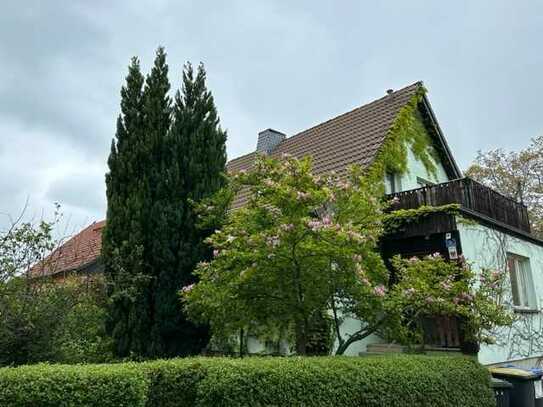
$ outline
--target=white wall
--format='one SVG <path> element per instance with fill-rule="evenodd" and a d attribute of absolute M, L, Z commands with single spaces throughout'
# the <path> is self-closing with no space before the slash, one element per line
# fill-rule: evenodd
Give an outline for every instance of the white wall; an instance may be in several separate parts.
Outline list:
<path fill-rule="evenodd" d="M 520 239 L 478 224 L 474 225 L 458 220 L 458 227 L 463 253 L 467 261 L 471 263 L 476 271 L 486 267 L 506 273 L 505 278 L 507 292 L 503 299 L 505 303 L 511 304 L 510 280 L 505 260 L 506 252 L 512 253 L 529 258 L 536 296 L 537 308 L 541 309 L 543 302 L 543 247 L 528 241 Z M 543 356 L 543 319 L 540 312 L 537 313 L 515 313 L 515 321 L 511 327 L 498 329 L 494 333 L 498 342 L 494 345 L 483 345 L 479 354 L 479 361 L 484 364 L 491 364 Z"/>
<path fill-rule="evenodd" d="M 367 351 L 367 345 L 377 343 L 384 343 L 384 340 L 376 335 L 372 334 L 364 339 L 357 342 L 352 343 L 347 349 L 343 355 L 350 356 L 358 356 L 362 353 Z M 349 335 L 359 331 L 363 323 L 359 320 L 350 317 L 346 317 L 343 323 L 340 328 L 340 332 L 343 339 L 346 339 Z M 338 346 L 337 337 L 333 348 L 334 352 Z"/>

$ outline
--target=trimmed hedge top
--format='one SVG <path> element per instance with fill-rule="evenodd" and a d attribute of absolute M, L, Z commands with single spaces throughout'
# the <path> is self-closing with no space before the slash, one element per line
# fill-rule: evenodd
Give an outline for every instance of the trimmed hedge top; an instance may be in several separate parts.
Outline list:
<path fill-rule="evenodd" d="M 496 406 L 487 370 L 472 359 L 457 357 L 438 357 L 394 355 L 359 358 L 340 357 L 310 358 L 255 358 L 237 359 L 215 358 L 194 358 L 127 364 L 67 366 L 57 365 L 41 365 L 0 369 L 0 406 L 147 406 L 151 407 L 182 406 L 377 406 L 444 406 L 487 407 Z"/>

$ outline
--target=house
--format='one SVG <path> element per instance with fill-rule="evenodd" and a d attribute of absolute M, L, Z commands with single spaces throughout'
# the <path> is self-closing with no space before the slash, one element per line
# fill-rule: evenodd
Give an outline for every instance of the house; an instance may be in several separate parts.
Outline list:
<path fill-rule="evenodd" d="M 480 347 L 479 360 L 486 365 L 512 361 L 534 365 L 543 354 L 542 320 L 540 310 L 543 303 L 543 242 L 532 235 L 526 207 L 468 178 L 464 178 L 456 163 L 421 84 L 421 81 L 396 91 L 390 90 L 381 98 L 289 137 L 278 131 L 269 128 L 258 134 L 256 151 L 230 161 L 227 169 L 231 173 L 250 169 L 259 153 L 278 158 L 287 153 L 296 157 L 312 156 L 315 173 L 335 172 L 342 176 L 350 164 L 371 165 L 389 138 L 399 116 L 410 106 L 414 128 L 428 140 L 424 148 L 431 152 L 433 171 L 412 146 L 407 146 L 405 171 L 389 171 L 384 176 L 386 194 L 399 198 L 393 209 L 411 209 L 427 206 L 439 208 L 449 204 L 457 204 L 457 211 L 451 212 L 436 210 L 386 236 L 380 244 L 385 261 L 395 255 L 418 256 L 439 252 L 448 259 L 454 259 L 461 255 L 477 270 L 484 268 L 507 270 L 509 277 L 506 298 L 501 299 L 512 307 L 516 317 L 513 326 L 495 331 L 496 345 Z M 456 320 L 444 318 L 428 322 L 426 343 L 436 350 L 457 350 L 462 343 Z M 392 348 L 374 335 L 350 346 L 347 354 L 356 355 L 368 351 L 384 351 Z M 81 264 L 67 260 L 67 267 L 61 262 L 62 273 L 87 269 Z M 362 322 L 348 318 L 341 328 L 346 332 L 354 332 Z M 253 352 L 266 349 L 253 338 L 248 344 Z M 241 207 L 247 198 L 242 192 L 234 201 L 234 207 Z M 92 225 L 76 237 L 80 242 L 91 239 L 88 230 Z M 62 249 L 67 256 L 78 258 L 70 249 Z M 91 256 L 83 256 L 89 261 Z"/>
<path fill-rule="evenodd" d="M 30 269 L 30 273 L 33 278 L 40 278 L 47 277 L 59 282 L 65 280 L 68 276 L 73 275 L 87 279 L 92 278 L 103 271 L 103 267 L 100 260 L 102 230 L 105 225 L 105 221 L 94 222 L 72 237 L 55 250 L 43 261 L 35 265 Z"/>

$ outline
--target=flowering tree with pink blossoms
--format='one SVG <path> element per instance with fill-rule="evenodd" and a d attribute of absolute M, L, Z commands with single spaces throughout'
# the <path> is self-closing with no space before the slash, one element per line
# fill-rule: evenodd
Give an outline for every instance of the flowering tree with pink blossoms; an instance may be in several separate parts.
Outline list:
<path fill-rule="evenodd" d="M 290 332 L 294 340 L 296 354 L 306 354 L 312 322 L 321 315 L 332 315 L 340 344 L 346 342 L 339 331 L 342 315 L 354 313 L 370 325 L 384 310 L 389 276 L 377 249 L 377 243 L 382 233 L 383 204 L 380 199 L 380 185 L 368 181 L 359 167 L 353 167 L 343 177 L 333 174 L 322 176 L 313 174 L 310 159 L 297 160 L 287 156 L 280 161 L 261 157 L 251 172 L 238 174 L 233 177 L 231 188 L 249 198 L 242 209 L 229 211 L 223 225 L 207 240 L 214 250 L 213 261 L 198 265 L 199 283 L 192 287 L 186 287 L 182 292 L 189 315 L 209 322 L 214 333 L 232 334 L 241 329 L 256 327 Z M 218 207 L 227 208 L 226 203 L 204 203 L 205 210 L 213 216 Z"/>
<path fill-rule="evenodd" d="M 210 324 L 213 334 L 224 338 L 231 337 L 241 332 L 288 332 L 298 354 L 307 355 L 314 323 L 324 316 L 332 321 L 331 327 L 337 343 L 336 354 L 343 354 L 351 344 L 376 333 L 388 339 L 410 344 L 420 343 L 422 334 L 416 322 L 424 315 L 458 315 L 467 321 L 468 330 L 480 340 L 485 327 L 506 321 L 502 309 L 491 300 L 499 288 L 493 276 L 476 287 L 475 276 L 469 267 L 447 262 L 440 257 L 393 261 L 397 272 L 391 278 L 378 251 L 378 242 L 384 231 L 384 208 L 382 179 L 377 179 L 355 166 L 341 176 L 335 174 L 317 175 L 313 173 L 310 158 L 299 160 L 286 156 L 280 161 L 260 156 L 251 171 L 234 174 L 228 188 L 222 190 L 212 199 L 200 205 L 203 227 L 217 227 L 207 241 L 214 253 L 212 261 L 199 264 L 196 271 L 200 282 L 183 288 L 181 293 L 188 315 L 196 321 Z M 349 317 L 361 321 L 354 332 L 341 330 L 344 320 Z M 232 198 L 244 198 L 244 205 L 239 209 L 231 210 Z"/>
<path fill-rule="evenodd" d="M 505 271 L 484 269 L 477 273 L 462 258 L 456 262 L 446 260 L 437 253 L 420 259 L 416 257 L 405 259 L 397 257 L 393 260 L 396 281 L 390 292 L 390 299 L 394 303 L 393 308 L 402 310 L 401 331 L 397 331 L 397 339 L 407 344 L 421 344 L 423 340 L 423 329 L 420 323 L 424 317 L 455 317 L 460 320 L 464 341 L 474 343 L 493 343 L 492 331 L 495 327 L 509 325 L 512 321 L 511 310 L 500 300 L 503 296 Z"/>

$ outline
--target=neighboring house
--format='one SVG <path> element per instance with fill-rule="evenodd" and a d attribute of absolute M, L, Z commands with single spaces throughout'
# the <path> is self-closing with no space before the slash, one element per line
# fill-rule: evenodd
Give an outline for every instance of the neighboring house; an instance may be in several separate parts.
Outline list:
<path fill-rule="evenodd" d="M 424 206 L 440 206 L 452 203 L 461 205 L 458 213 L 439 212 L 431 213 L 387 236 L 381 243 L 385 261 L 397 254 L 408 256 L 420 256 L 437 252 L 450 259 L 462 255 L 477 269 L 490 268 L 509 271 L 508 294 L 504 300 L 515 310 L 516 320 L 512 327 L 495 331 L 496 345 L 482 347 L 479 353 L 480 360 L 484 365 L 522 359 L 527 364 L 533 364 L 543 353 L 543 322 L 540 311 L 543 301 L 543 242 L 531 235 L 526 207 L 474 181 L 463 177 L 444 138 L 427 96 L 423 96 L 416 109 L 415 119 L 432 143 L 427 147 L 434 151 L 436 172 L 430 173 L 409 148 L 407 171 L 402 174 L 389 173 L 385 175 L 385 191 L 400 198 L 394 209 L 409 209 Z M 258 153 L 280 158 L 285 152 L 299 158 L 312 155 L 315 173 L 334 172 L 343 175 L 350 164 L 370 165 L 383 145 L 398 114 L 420 90 L 422 83 L 418 82 L 397 91 L 388 91 L 386 96 L 290 137 L 271 129 L 259 132 L 256 151 L 230 161 L 227 169 L 231 173 L 250 169 Z M 462 344 L 455 319 L 442 318 L 428 322 L 426 340 L 433 350 L 456 350 Z M 390 348 L 380 338 L 373 336 L 352 345 L 346 352 L 352 356 L 368 351 L 382 351 Z M 343 325 L 344 332 L 354 332 L 362 322 L 349 318 Z M 265 351 L 266 347 L 253 338 L 249 340 L 249 351 Z M 234 207 L 241 207 L 248 198 L 242 192 L 234 202 Z M 63 271 L 80 270 L 77 266 Z"/>
<path fill-rule="evenodd" d="M 45 277 L 51 278 L 59 282 L 71 275 L 75 275 L 79 277 L 91 278 L 98 273 L 102 273 L 103 269 L 100 259 L 102 230 L 105 225 L 105 221 L 102 221 L 93 223 L 72 237 L 56 249 L 43 261 L 31 268 L 30 272 L 31 276 L 36 278 Z"/>

